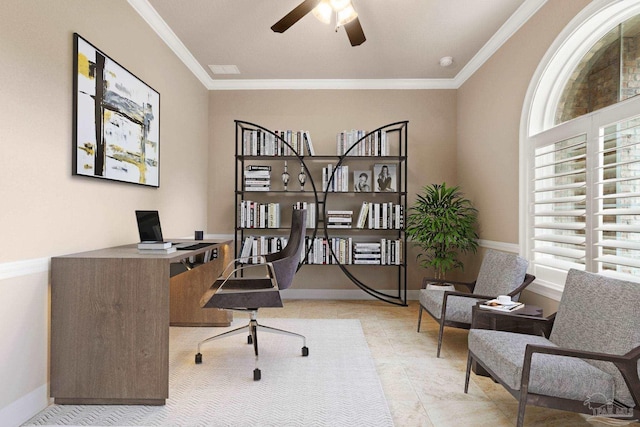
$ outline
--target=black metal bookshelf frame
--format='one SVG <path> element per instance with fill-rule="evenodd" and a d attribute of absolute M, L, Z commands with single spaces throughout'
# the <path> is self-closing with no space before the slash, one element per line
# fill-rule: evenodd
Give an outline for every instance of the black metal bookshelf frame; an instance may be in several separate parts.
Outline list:
<path fill-rule="evenodd" d="M 391 293 L 383 292 L 374 288 L 359 278 L 357 273 L 362 271 L 362 265 L 340 263 L 339 258 L 330 244 L 329 249 L 337 263 L 328 266 L 337 266 L 350 281 L 367 294 L 377 299 L 391 304 L 403 306 L 407 306 L 407 268 L 406 257 L 407 240 L 404 227 L 397 229 L 329 229 L 326 222 L 328 198 L 356 194 L 366 194 L 366 197 L 390 199 L 402 207 L 405 219 L 407 212 L 407 169 L 408 121 L 401 121 L 385 125 L 367 133 L 359 139 L 343 155 L 319 155 L 307 156 L 296 151 L 294 147 L 274 132 L 262 126 L 245 121 L 235 120 L 235 136 L 236 140 L 235 155 L 235 193 L 236 205 L 234 221 L 236 260 L 240 257 L 241 247 L 245 239 L 245 233 L 253 234 L 267 230 L 283 230 L 287 228 L 248 228 L 240 227 L 239 206 L 246 195 L 254 193 L 245 191 L 243 172 L 248 161 L 287 161 L 291 160 L 299 162 L 306 173 L 307 181 L 311 186 L 312 191 L 288 190 L 273 190 L 264 193 L 273 194 L 296 194 L 311 198 L 315 203 L 315 227 L 307 230 L 312 242 L 321 232 L 327 240 L 331 238 L 330 233 L 335 230 L 342 234 L 355 235 L 374 231 L 379 237 L 382 235 L 393 236 L 402 242 L 403 257 L 400 264 L 384 265 L 366 265 L 368 267 L 397 269 L 397 286 Z M 307 162 L 326 161 L 333 163 L 333 171 L 328 180 L 327 187 L 336 179 L 336 168 L 353 161 L 373 160 L 388 163 L 394 163 L 397 167 L 396 173 L 397 185 L 396 191 L 388 193 L 366 193 L 326 191 L 317 187 Z M 244 153 L 244 133 L 258 130 L 270 134 L 284 146 L 288 147 L 292 154 L 287 156 L 275 155 L 248 155 Z M 383 131 L 389 134 L 397 133 L 398 146 L 397 153 L 387 156 L 351 156 L 351 152 L 372 135 Z M 311 249 L 310 244 L 306 249 L 305 260 Z M 309 264 L 323 268 L 327 266 L 323 264 Z M 302 261 L 298 268 L 308 264 Z"/>

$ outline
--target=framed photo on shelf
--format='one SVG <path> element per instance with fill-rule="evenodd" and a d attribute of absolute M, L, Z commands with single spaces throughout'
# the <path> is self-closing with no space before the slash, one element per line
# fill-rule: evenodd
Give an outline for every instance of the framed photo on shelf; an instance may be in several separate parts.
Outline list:
<path fill-rule="evenodd" d="M 372 192 L 371 181 L 371 177 L 372 173 L 371 170 L 357 170 L 353 172 L 353 179 L 354 185 L 353 192 Z"/>
<path fill-rule="evenodd" d="M 72 174 L 155 187 L 159 187 L 160 109 L 160 95 L 156 91 L 87 41 L 75 32 L 74 37 L 73 82 L 73 135 Z"/>
<path fill-rule="evenodd" d="M 374 184 L 375 192 L 395 192 L 397 187 L 396 166 L 395 164 L 375 164 L 373 174 L 374 172 Z"/>

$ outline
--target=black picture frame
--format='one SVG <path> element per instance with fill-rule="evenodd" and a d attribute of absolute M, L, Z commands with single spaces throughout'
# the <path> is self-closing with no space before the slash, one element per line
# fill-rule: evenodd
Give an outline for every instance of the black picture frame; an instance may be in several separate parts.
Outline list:
<path fill-rule="evenodd" d="M 160 94 L 148 85 L 78 34 L 74 32 L 73 41 L 74 46 L 73 75 L 73 136 L 72 175 L 85 176 L 159 188 L 160 149 Z"/>

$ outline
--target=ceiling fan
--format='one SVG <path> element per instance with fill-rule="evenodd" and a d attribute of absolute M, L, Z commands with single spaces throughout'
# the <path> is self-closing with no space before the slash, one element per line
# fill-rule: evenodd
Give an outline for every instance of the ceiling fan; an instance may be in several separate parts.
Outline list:
<path fill-rule="evenodd" d="M 356 12 L 350 0 L 305 0 L 297 6 L 271 27 L 274 32 L 283 33 L 302 18 L 310 12 L 313 12 L 314 16 L 323 22 L 329 24 L 333 15 L 335 15 L 336 25 L 336 32 L 340 25 L 344 27 L 350 42 L 352 46 L 358 46 L 365 42 L 366 38 Z"/>

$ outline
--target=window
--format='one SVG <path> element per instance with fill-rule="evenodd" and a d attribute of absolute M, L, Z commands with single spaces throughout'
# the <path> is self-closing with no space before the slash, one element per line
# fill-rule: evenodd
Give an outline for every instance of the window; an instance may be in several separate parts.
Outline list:
<path fill-rule="evenodd" d="M 524 168 L 521 174 L 521 185 L 526 197 L 521 207 L 524 250 L 540 283 L 550 289 L 562 290 L 568 269 L 573 268 L 640 282 L 640 97 L 636 97 L 640 92 L 640 1 L 621 2 L 597 0 L 583 11 L 556 41 L 539 67 L 529 89 L 529 110 L 524 112 L 523 128 L 528 136 L 523 139 Z"/>

